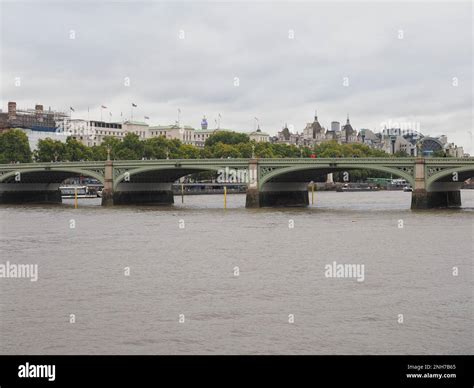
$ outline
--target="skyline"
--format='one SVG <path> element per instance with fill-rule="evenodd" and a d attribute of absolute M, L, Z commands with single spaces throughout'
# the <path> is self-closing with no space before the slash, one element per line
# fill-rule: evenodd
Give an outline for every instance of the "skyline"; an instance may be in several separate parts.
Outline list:
<path fill-rule="evenodd" d="M 89 117 L 100 118 L 100 106 L 114 107 L 112 121 L 130 115 L 130 102 L 138 104 L 133 118 L 142 121 L 144 116 L 150 116 L 148 123 L 166 125 L 174 123 L 181 108 L 181 122 L 196 127 L 205 114 L 212 129 L 216 120 L 221 113 L 221 128 L 236 129 L 247 132 L 255 129 L 254 117 L 258 117 L 261 129 L 273 136 L 286 123 L 299 132 L 313 119 L 315 108 L 322 126 L 329 128 L 331 121 L 344 122 L 348 113 L 354 127 L 380 131 L 383 121 L 419 123 L 422 134 L 434 136 L 443 134 L 472 154 L 472 48 L 470 3 L 400 4 L 346 3 L 250 4 L 223 3 L 175 4 L 163 3 L 117 4 L 103 3 L 73 4 L 64 9 L 53 4 L 2 3 L 2 29 L 9 34 L 2 34 L 1 105 L 5 108 L 8 100 L 17 101 L 20 107 L 34 107 L 36 103 L 67 111 L 74 106 L 73 118 L 87 118 L 87 107 L 97 106 L 96 113 L 91 108 Z M 32 27 L 24 30 L 15 22 L 21 17 Z M 34 35 L 29 32 L 36 27 L 43 33 Z M 103 121 L 110 119 L 105 109 Z M 21 86 L 15 86 L 18 76 Z"/>

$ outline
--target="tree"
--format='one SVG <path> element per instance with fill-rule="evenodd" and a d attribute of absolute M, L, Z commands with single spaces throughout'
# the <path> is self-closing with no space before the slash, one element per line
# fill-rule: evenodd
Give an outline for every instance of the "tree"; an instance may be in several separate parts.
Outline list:
<path fill-rule="evenodd" d="M 169 158 L 173 159 L 177 159 L 180 158 L 181 152 L 180 154 L 180 149 L 182 145 L 181 141 L 178 139 L 172 139 L 167 141 L 167 145 L 168 149 L 167 150 Z"/>
<path fill-rule="evenodd" d="M 145 140 L 144 149 L 144 154 L 145 158 L 150 159 L 166 159 L 166 153 L 169 148 L 168 141 L 164 136 L 155 137 L 150 139 Z"/>
<path fill-rule="evenodd" d="M 54 140 L 50 138 L 46 138 L 38 141 L 38 145 L 35 151 L 35 159 L 40 162 L 63 161 L 67 161 L 67 153 L 65 144 L 58 140 Z"/>
<path fill-rule="evenodd" d="M 261 142 L 255 144 L 255 156 L 259 158 L 274 158 L 275 156 L 272 149 L 271 144 L 267 143 L 261 143 Z"/>
<path fill-rule="evenodd" d="M 215 158 L 239 158 L 242 156 L 241 155 L 236 145 L 225 144 L 220 142 L 212 146 L 212 157 Z"/>
<path fill-rule="evenodd" d="M 4 164 L 14 162 L 20 162 L 22 163 L 31 162 L 32 158 L 32 155 L 27 135 L 23 131 L 19 129 L 11 129 L 7 131 L 0 134 L 0 163 Z"/>
<path fill-rule="evenodd" d="M 395 157 L 409 157 L 409 155 L 405 152 L 407 151 L 403 151 L 401 150 L 396 152 L 392 155 Z"/>
<path fill-rule="evenodd" d="M 116 158 L 124 160 L 141 160 L 144 156 L 144 152 L 145 146 L 144 141 L 141 141 L 138 135 L 134 133 L 128 132 L 124 137 L 121 143 L 117 144 Z"/>
<path fill-rule="evenodd" d="M 240 155 L 240 157 L 245 158 L 251 158 L 252 156 L 252 144 L 255 145 L 255 143 L 239 143 L 241 144 L 237 144 L 236 147 Z"/>
<path fill-rule="evenodd" d="M 92 149 L 81 143 L 77 140 L 69 136 L 66 141 L 65 148 L 66 156 L 67 160 L 72 161 L 90 160 L 92 157 Z"/>
<path fill-rule="evenodd" d="M 196 146 L 190 145 L 188 145 L 184 144 L 186 145 L 181 145 L 180 150 L 180 154 L 181 154 L 180 158 L 189 159 L 198 159 L 200 155 L 200 153 Z"/>
<path fill-rule="evenodd" d="M 214 145 L 218 143 L 228 144 L 229 145 L 233 145 L 241 143 L 247 143 L 251 140 L 247 134 L 230 131 L 217 131 L 206 139 L 205 146 L 209 147 Z"/>
<path fill-rule="evenodd" d="M 447 154 L 445 150 L 441 149 L 433 151 L 432 156 L 433 157 L 449 157 L 451 156 Z"/>

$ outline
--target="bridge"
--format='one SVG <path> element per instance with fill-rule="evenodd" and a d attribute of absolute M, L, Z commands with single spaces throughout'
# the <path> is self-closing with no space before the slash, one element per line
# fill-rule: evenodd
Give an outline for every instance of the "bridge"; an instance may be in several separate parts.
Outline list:
<path fill-rule="evenodd" d="M 443 207 L 457 207 L 461 205 L 460 188 L 465 180 L 474 176 L 474 158 L 321 158 L 317 159 L 303 158 L 285 158 L 281 159 L 178 159 L 125 161 L 28 163 L 0 165 L 0 203 L 55 202 L 61 202 L 60 185 L 65 179 L 81 175 L 95 178 L 104 184 L 102 205 L 107 206 L 125 204 L 173 204 L 172 184 L 180 178 L 194 173 L 210 171 L 220 174 L 226 173 L 230 176 L 244 176 L 247 187 L 246 207 L 253 208 L 279 206 L 304 206 L 309 204 L 307 186 L 310 181 L 324 181 L 328 173 L 347 172 L 350 176 L 350 171 L 360 169 L 382 172 L 405 179 L 413 188 L 411 209 L 421 209 Z"/>

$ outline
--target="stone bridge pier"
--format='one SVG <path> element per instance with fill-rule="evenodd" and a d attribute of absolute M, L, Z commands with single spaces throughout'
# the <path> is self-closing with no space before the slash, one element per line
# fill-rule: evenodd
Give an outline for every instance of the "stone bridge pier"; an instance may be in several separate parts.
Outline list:
<path fill-rule="evenodd" d="M 424 158 L 417 158 L 415 164 L 415 183 L 412 194 L 411 209 L 425 209 L 438 208 L 461 207 L 461 190 L 462 182 L 445 181 L 429 183 L 427 175 L 427 170 Z"/>
<path fill-rule="evenodd" d="M 60 183 L 0 183 L 0 203 L 9 204 L 34 203 L 61 203 L 62 201 L 61 193 L 59 189 Z"/>
<path fill-rule="evenodd" d="M 104 188 L 102 194 L 102 206 L 123 205 L 139 205 L 143 204 L 164 205 L 169 205 L 174 203 L 174 197 L 172 189 L 172 182 L 157 183 L 149 182 L 133 182 L 125 180 L 114 185 L 114 173 L 113 162 L 109 161 L 105 162 L 104 181 Z"/>
<path fill-rule="evenodd" d="M 247 190 L 246 203 L 246 208 L 275 207 L 300 207 L 309 205 L 308 186 L 308 182 L 267 182 L 262 185 L 258 184 L 260 175 L 258 163 L 257 159 L 252 159 L 249 163 L 249 175 L 250 179 Z"/>

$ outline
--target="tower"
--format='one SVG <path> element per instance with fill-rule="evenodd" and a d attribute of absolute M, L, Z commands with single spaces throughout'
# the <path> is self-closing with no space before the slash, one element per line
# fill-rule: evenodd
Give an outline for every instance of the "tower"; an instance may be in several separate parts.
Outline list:
<path fill-rule="evenodd" d="M 202 120 L 201 123 L 201 129 L 205 130 L 206 129 L 208 128 L 208 123 L 205 115 L 204 115 Z"/>

